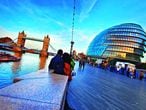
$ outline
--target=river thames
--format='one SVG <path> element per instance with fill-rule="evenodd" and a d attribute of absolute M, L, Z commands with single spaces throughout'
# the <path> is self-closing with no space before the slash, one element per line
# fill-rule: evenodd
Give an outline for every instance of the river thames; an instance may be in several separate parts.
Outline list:
<path fill-rule="evenodd" d="M 2 88 L 9 85 L 13 83 L 13 79 L 19 76 L 33 72 L 38 71 L 36 70 L 45 69 L 43 68 L 47 69 L 49 63 L 51 58 L 53 57 L 47 57 L 49 58 L 43 57 L 39 57 L 39 54 L 35 54 L 25 53 L 24 54 L 18 53 L 6 52 L 9 53 L 10 53 L 18 57 L 21 57 L 21 60 L 16 62 L 0 62 L 0 88 Z"/>

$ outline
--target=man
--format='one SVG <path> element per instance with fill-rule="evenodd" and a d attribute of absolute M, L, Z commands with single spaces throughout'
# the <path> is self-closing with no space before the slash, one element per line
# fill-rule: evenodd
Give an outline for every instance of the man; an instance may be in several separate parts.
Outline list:
<path fill-rule="evenodd" d="M 62 74 L 64 74 L 64 69 L 63 71 L 64 67 L 64 63 L 62 58 L 63 52 L 63 50 L 59 49 L 56 56 L 51 59 L 49 66 L 49 70 L 53 70 L 53 73 L 60 74 L 64 75 Z"/>

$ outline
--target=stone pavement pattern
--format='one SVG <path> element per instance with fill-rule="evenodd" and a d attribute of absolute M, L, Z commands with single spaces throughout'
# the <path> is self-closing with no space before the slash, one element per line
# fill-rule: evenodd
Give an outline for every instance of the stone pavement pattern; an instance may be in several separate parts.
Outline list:
<path fill-rule="evenodd" d="M 107 71 L 99 68 L 93 67 L 89 65 L 86 65 L 84 70 L 85 71 L 76 69 L 77 73 L 76 76 L 74 76 L 72 81 L 70 82 L 69 87 L 67 93 L 67 99 L 70 107 L 76 110 L 146 110 L 146 81 L 141 81 L 137 79 L 131 79 L 123 75 L 118 74 Z"/>

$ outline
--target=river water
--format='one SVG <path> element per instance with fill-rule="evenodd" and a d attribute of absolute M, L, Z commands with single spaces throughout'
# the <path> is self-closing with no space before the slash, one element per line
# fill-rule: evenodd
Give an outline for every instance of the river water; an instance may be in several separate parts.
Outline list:
<path fill-rule="evenodd" d="M 33 72 L 34 72 L 40 69 L 47 69 L 48 65 L 50 61 L 51 57 L 45 58 L 47 57 L 39 57 L 39 55 L 37 54 L 31 54 L 27 53 L 23 54 L 19 53 L 13 53 L 9 52 L 12 54 L 18 57 L 21 57 L 21 60 L 16 62 L 8 62 L 0 63 L 0 88 L 2 88 L 9 85 L 13 83 L 13 79 L 19 76 Z"/>

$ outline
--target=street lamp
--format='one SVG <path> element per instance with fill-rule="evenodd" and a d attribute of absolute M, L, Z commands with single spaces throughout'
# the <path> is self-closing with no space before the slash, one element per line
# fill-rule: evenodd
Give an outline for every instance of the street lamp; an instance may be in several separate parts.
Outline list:
<path fill-rule="evenodd" d="M 70 55 L 72 55 L 73 47 L 74 41 L 71 41 L 71 46 L 70 51 Z"/>

